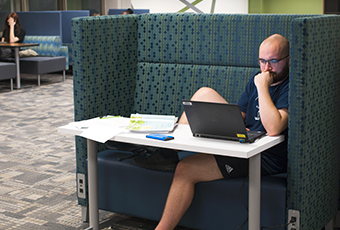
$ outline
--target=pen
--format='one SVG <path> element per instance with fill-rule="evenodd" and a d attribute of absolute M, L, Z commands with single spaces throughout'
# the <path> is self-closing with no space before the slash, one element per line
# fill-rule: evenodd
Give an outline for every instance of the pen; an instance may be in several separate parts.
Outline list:
<path fill-rule="evenodd" d="M 99 119 L 107 119 L 114 118 L 118 118 L 121 116 L 100 116 Z"/>

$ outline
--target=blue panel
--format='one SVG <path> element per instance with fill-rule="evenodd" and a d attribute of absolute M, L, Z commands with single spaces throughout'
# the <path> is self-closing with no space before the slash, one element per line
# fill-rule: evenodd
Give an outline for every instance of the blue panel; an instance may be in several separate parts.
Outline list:
<path fill-rule="evenodd" d="M 22 26 L 25 30 L 26 31 L 26 35 L 32 35 L 53 36 L 58 36 L 62 37 L 61 19 L 61 15 L 60 11 L 39 11 L 35 12 L 31 11 L 33 12 L 16 12 L 18 15 L 20 19 Z"/>
<path fill-rule="evenodd" d="M 80 11 L 61 11 L 62 19 L 62 35 L 63 33 L 62 39 L 62 43 L 72 43 L 71 28 L 71 19 L 77 17 L 82 17 L 91 15 L 89 10 L 82 10 Z"/>
<path fill-rule="evenodd" d="M 0 31 L 3 31 L 5 27 L 4 23 L 8 14 L 12 12 L 8 11 L 0 11 Z"/>
<path fill-rule="evenodd" d="M 127 9 L 109 9 L 108 15 L 120 15 Z M 148 13 L 151 11 L 148 9 L 132 9 L 135 15 L 136 14 L 143 14 Z"/>

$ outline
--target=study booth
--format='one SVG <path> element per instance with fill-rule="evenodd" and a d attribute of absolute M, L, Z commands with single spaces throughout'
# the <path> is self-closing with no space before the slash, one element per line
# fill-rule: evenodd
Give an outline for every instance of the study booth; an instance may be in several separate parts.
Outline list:
<path fill-rule="evenodd" d="M 340 143 L 328 141 L 340 134 L 340 123 L 338 117 L 340 110 L 340 95 L 338 90 L 340 70 L 340 42 L 339 38 L 340 26 L 340 16 L 332 15 L 262 15 L 169 13 L 169 14 L 116 15 L 72 19 L 74 52 L 75 56 L 74 77 L 75 120 L 78 121 L 106 115 L 120 115 L 128 118 L 132 113 L 182 115 L 181 100 L 190 98 L 197 89 L 204 86 L 212 87 L 231 103 L 236 103 L 249 79 L 260 70 L 257 62 L 259 45 L 268 36 L 275 33 L 283 34 L 290 42 L 290 72 L 288 154 L 288 165 L 286 174 L 262 177 L 261 190 L 261 226 L 273 226 L 287 224 L 289 210 L 300 211 L 300 230 L 321 229 L 337 214 L 339 195 L 339 155 Z M 120 151 L 106 150 L 104 145 L 97 144 L 98 154 L 98 201 L 99 209 L 126 214 L 158 221 L 162 213 L 172 177 L 171 173 L 144 169 L 133 165 L 132 160 L 118 161 L 119 156 L 132 154 Z M 225 229 L 225 225 L 234 230 L 247 219 L 248 212 L 242 201 L 247 202 L 248 181 L 244 183 L 245 189 L 240 192 L 244 178 L 198 183 L 193 203 L 179 224 L 186 227 L 202 229 Z M 86 139 L 77 136 L 76 141 L 77 175 L 84 176 L 86 183 L 88 178 L 87 156 L 88 148 Z M 78 196 L 78 202 L 82 207 L 84 217 L 89 204 L 87 184 L 83 196 Z M 99 33 L 91 33 L 95 29 Z"/>

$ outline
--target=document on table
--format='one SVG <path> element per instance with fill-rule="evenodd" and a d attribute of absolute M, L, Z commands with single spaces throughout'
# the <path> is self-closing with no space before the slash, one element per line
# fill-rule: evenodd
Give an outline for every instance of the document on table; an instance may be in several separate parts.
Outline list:
<path fill-rule="evenodd" d="M 83 131 L 79 136 L 99 142 L 104 143 L 108 140 L 112 138 L 122 132 L 126 132 L 126 128 L 129 123 L 130 119 L 128 118 L 113 116 L 108 116 L 100 118 L 99 117 L 87 120 L 76 122 L 69 123 L 69 125 Z"/>

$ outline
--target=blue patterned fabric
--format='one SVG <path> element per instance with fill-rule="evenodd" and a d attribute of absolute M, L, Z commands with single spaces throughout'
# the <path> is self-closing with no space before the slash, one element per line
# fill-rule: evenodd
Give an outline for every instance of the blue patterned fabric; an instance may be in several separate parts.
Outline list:
<path fill-rule="evenodd" d="M 339 192 L 339 143 L 329 142 L 340 133 L 340 121 L 337 117 L 340 111 L 340 95 L 337 91 L 340 73 L 339 56 L 339 16 L 295 15 L 179 14 L 152 14 L 121 16 L 106 16 L 72 19 L 75 119 L 80 120 L 108 114 L 128 116 L 133 112 L 181 115 L 182 110 L 180 104 L 181 99 L 189 99 L 198 88 L 205 86 L 213 87 L 231 103 L 236 103 L 250 77 L 259 70 L 256 62 L 260 43 L 271 34 L 278 33 L 288 38 L 291 44 L 290 53 L 289 138 L 288 143 L 287 209 L 295 209 L 301 212 L 301 230 L 320 229 L 337 213 Z M 86 174 L 86 140 L 76 137 L 77 172 Z M 79 204 L 87 206 L 87 200 L 78 198 Z"/>
<path fill-rule="evenodd" d="M 38 43 L 41 45 L 37 46 L 29 47 L 27 48 L 35 50 L 39 55 L 40 56 L 46 56 L 50 57 L 61 56 L 65 56 L 66 58 L 66 71 L 69 67 L 68 56 L 68 47 L 64 46 L 62 46 L 60 36 L 25 36 L 24 43 Z"/>
<path fill-rule="evenodd" d="M 134 110 L 139 113 L 154 114 L 164 114 L 180 116 L 183 111 L 181 103 L 182 99 L 190 99 L 193 94 L 200 88 L 205 86 L 213 88 L 223 96 L 230 103 L 237 103 L 239 98 L 244 90 L 245 86 L 248 81 L 255 73 L 259 71 L 259 68 L 246 68 L 222 66 L 196 65 L 174 64 L 152 63 L 139 62 L 137 66 L 136 87 L 136 95 L 134 100 L 135 104 Z"/>
<path fill-rule="evenodd" d="M 289 38 L 291 22 L 294 18 L 300 17 L 303 15 L 283 15 L 280 17 L 277 15 L 259 15 L 217 14 L 186 14 L 148 14 L 140 16 L 139 20 L 138 35 L 138 50 L 139 54 L 138 59 L 139 62 L 152 62 L 171 63 L 228 66 L 247 67 L 258 67 L 256 60 L 258 57 L 258 48 L 262 41 L 271 34 L 278 33 Z"/>
<path fill-rule="evenodd" d="M 61 45 L 68 48 L 68 62 L 69 66 L 73 65 L 73 48 L 72 43 L 64 43 Z"/>
<path fill-rule="evenodd" d="M 127 15 L 123 16 L 107 16 L 76 18 L 72 20 L 73 52 L 74 64 L 73 68 L 74 78 L 74 94 L 75 120 L 77 121 L 103 115 L 111 114 L 115 115 L 130 116 L 133 109 L 135 86 L 135 79 L 137 67 L 137 15 Z M 84 138 L 76 137 L 77 166 L 77 172 L 86 174 L 87 143 Z M 78 199 L 80 205 L 87 205 L 87 199 Z M 104 149 L 99 144 L 98 149 Z"/>
<path fill-rule="evenodd" d="M 335 214 L 338 207 L 339 187 L 339 152 L 340 146 L 339 141 L 333 141 L 340 133 L 340 121 L 339 117 L 340 107 L 340 96 L 338 88 L 340 81 L 340 58 L 339 53 L 340 49 L 339 30 L 340 18 L 336 16 L 319 17 L 310 18 L 300 18 L 292 21 L 290 40 L 291 46 L 290 87 L 289 134 L 288 195 L 288 208 L 300 210 L 301 214 L 301 229 L 321 229 Z"/>

